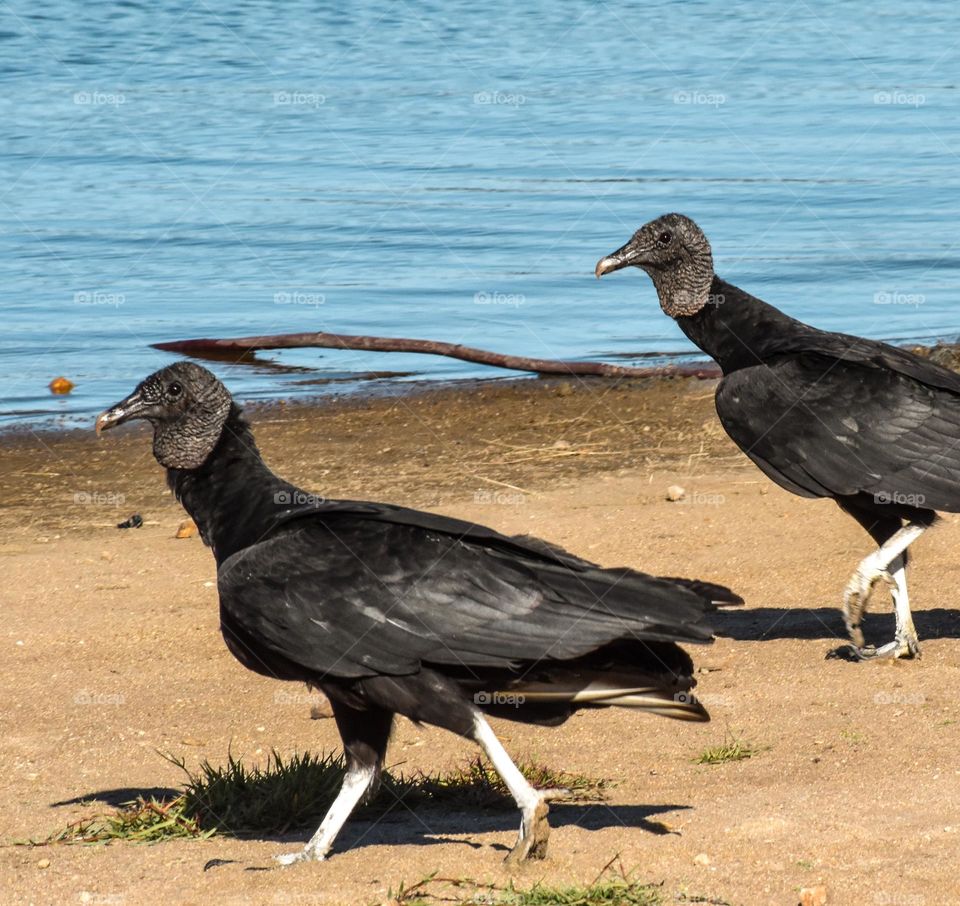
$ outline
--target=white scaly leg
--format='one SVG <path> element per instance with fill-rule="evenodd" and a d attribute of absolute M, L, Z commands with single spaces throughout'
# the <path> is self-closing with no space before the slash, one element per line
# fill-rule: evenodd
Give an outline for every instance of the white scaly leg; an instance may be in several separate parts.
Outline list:
<path fill-rule="evenodd" d="M 369 765 L 362 765 L 348 768 L 338 795 L 329 809 L 317 831 L 302 849 L 296 852 L 279 855 L 275 857 L 280 864 L 287 865 L 302 861 L 321 861 L 326 857 L 336 837 L 354 809 L 374 781 L 377 773 L 375 766 Z"/>
<path fill-rule="evenodd" d="M 918 523 L 907 523 L 879 548 L 862 560 L 845 588 L 843 611 L 848 632 L 854 644 L 857 656 L 862 659 L 895 658 L 919 654 L 919 647 L 910 609 L 907 591 L 904 553 L 912 542 L 919 538 L 928 526 Z M 877 649 L 865 648 L 860 623 L 874 584 L 879 578 L 890 586 L 896 610 L 897 630 L 894 641 Z"/>
<path fill-rule="evenodd" d="M 523 776 L 499 741 L 484 717 L 479 713 L 475 713 L 473 738 L 483 750 L 511 793 L 522 813 L 520 832 L 517 842 L 506 858 L 507 863 L 515 863 L 527 859 L 541 859 L 545 857 L 550 830 L 547 818 L 549 809 L 543 794 L 533 788 Z"/>

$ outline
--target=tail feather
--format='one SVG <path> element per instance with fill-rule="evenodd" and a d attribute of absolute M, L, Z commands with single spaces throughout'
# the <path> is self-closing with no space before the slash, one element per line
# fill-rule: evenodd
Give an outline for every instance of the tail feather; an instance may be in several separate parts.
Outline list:
<path fill-rule="evenodd" d="M 547 681 L 523 682 L 513 685 L 503 693 L 522 698 L 525 703 L 568 703 L 573 707 L 622 707 L 645 711 L 674 719 L 692 721 L 709 721 L 709 713 L 690 691 L 693 679 L 678 677 L 676 684 L 669 684 L 664 680 L 657 681 L 648 676 L 603 674 L 591 676 L 556 676 Z"/>
<path fill-rule="evenodd" d="M 730 589 L 722 585 L 697 579 L 690 579 L 678 577 L 659 577 L 665 581 L 671 582 L 686 588 L 706 599 L 713 605 L 713 609 L 725 606 L 738 606 L 744 604 L 744 599 Z"/>

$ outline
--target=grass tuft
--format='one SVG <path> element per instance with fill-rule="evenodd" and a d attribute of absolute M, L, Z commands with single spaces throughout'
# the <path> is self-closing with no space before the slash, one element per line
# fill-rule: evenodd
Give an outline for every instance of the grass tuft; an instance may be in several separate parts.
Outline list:
<path fill-rule="evenodd" d="M 695 763 L 699 764 L 714 765 L 745 760 L 755 755 L 762 750 L 758 747 L 737 738 L 723 744 L 707 748 L 695 759 Z"/>
<path fill-rule="evenodd" d="M 193 773 L 180 758 L 164 756 L 187 775 L 182 794 L 167 800 L 137 798 L 116 809 L 78 819 L 43 840 L 27 842 L 33 845 L 60 843 L 102 843 L 117 840 L 150 843 L 176 838 L 204 838 L 216 833 L 239 836 L 283 834 L 290 830 L 317 826 L 341 786 L 345 770 L 342 755 L 302 753 L 285 757 L 274 750 L 264 766 L 248 766 L 230 753 L 224 765 L 215 766 L 205 759 Z M 419 771 L 410 775 L 385 771 L 378 796 L 357 812 L 362 817 L 375 817 L 388 812 L 402 802 L 408 805 L 448 805 L 488 809 L 515 808 L 512 797 L 492 767 L 478 758 L 451 772 L 429 774 Z M 610 784 L 582 775 L 554 770 L 536 763 L 520 762 L 520 770 L 535 788 L 565 788 L 568 801 L 602 801 Z"/>
<path fill-rule="evenodd" d="M 661 884 L 642 883 L 627 876 L 621 869 L 619 874 L 609 873 L 610 863 L 591 884 L 585 885 L 551 886 L 539 881 L 529 888 L 517 888 L 512 880 L 506 888 L 490 884 L 481 884 L 465 879 L 439 877 L 434 873 L 411 885 L 401 883 L 396 892 L 389 892 L 387 903 L 391 906 L 428 906 L 439 903 L 482 904 L 489 906 L 659 906 L 664 903 Z"/>

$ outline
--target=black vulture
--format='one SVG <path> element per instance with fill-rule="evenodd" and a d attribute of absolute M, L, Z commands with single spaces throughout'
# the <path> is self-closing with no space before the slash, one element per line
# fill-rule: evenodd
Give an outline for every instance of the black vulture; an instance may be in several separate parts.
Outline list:
<path fill-rule="evenodd" d="M 741 602 L 726 588 L 693 580 L 658 578 L 624 568 L 604 569 L 536 538 L 507 536 L 469 522 L 381 503 L 317 498 L 278 477 L 264 464 L 249 427 L 223 383 L 201 366 L 181 361 L 146 378 L 130 396 L 97 417 L 97 432 L 137 418 L 152 423 L 154 456 L 167 470 L 168 484 L 193 519 L 216 559 L 222 635 L 230 651 L 249 669 L 276 679 L 306 682 L 329 696 L 348 767 L 341 790 L 318 830 L 301 851 L 279 857 L 283 863 L 324 858 L 357 802 L 376 791 L 394 715 L 442 727 L 475 741 L 487 755 L 523 812 L 519 839 L 509 858 L 543 857 L 548 834 L 546 793 L 533 788 L 514 764 L 483 717 L 484 713 L 533 724 L 558 725 L 579 708 L 617 705 L 684 720 L 708 720 L 707 712 L 691 693 L 693 664 L 676 641 L 705 642 L 712 638 L 704 617 L 716 604 Z"/>
<path fill-rule="evenodd" d="M 708 238 L 690 218 L 672 212 L 646 224 L 624 246 L 597 262 L 596 277 L 629 266 L 641 267 L 653 280 L 662 310 L 675 320 L 685 334 L 720 365 L 723 376 L 714 395 L 721 424 L 740 448 L 770 479 L 799 496 L 832 498 L 869 533 L 879 547 L 862 560 L 845 588 L 842 613 L 858 659 L 913 657 L 921 653 L 907 594 L 906 571 L 909 545 L 937 520 L 937 510 L 960 512 L 960 376 L 917 355 L 877 341 L 820 330 L 796 320 L 715 275 Z M 880 580 L 890 587 L 896 614 L 895 639 L 879 648 L 865 646 L 861 623 L 874 583 Z"/>

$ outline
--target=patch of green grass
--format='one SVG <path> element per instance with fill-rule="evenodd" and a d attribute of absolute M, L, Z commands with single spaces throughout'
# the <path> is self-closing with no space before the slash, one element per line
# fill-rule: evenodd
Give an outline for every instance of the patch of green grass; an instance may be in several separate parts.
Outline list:
<path fill-rule="evenodd" d="M 744 760 L 756 755 L 762 749 L 741 739 L 736 739 L 703 750 L 695 760 L 697 764 L 713 765 Z"/>
<path fill-rule="evenodd" d="M 186 812 L 184 795 L 171 800 L 147 799 L 140 797 L 111 812 L 100 813 L 71 822 L 64 828 L 39 841 L 27 841 L 31 846 L 58 843 L 104 843 L 116 840 L 124 840 L 140 843 L 149 843 L 178 838 L 206 838 L 215 833 L 213 829 L 203 829 L 195 816 Z"/>
<path fill-rule="evenodd" d="M 410 886 L 401 883 L 397 891 L 388 893 L 390 903 L 406 906 L 427 906 L 439 903 L 484 904 L 488 906 L 659 906 L 664 903 L 661 884 L 647 884 L 622 876 L 606 876 L 606 869 L 595 881 L 587 885 L 552 886 L 539 882 L 528 888 L 519 888 L 512 882 L 506 887 L 491 885 L 480 885 L 465 879 L 441 878 L 431 875 Z"/>
<path fill-rule="evenodd" d="M 867 741 L 867 737 L 862 731 L 844 729 L 840 731 L 840 735 L 845 741 L 854 746 L 863 744 Z"/>
<path fill-rule="evenodd" d="M 205 760 L 194 773 L 179 759 L 164 755 L 187 775 L 182 794 L 167 800 L 139 798 L 118 808 L 79 819 L 33 845 L 52 843 L 99 843 L 121 840 L 150 843 L 173 838 L 193 837 L 202 838 L 218 832 L 243 837 L 254 834 L 277 834 L 318 824 L 340 788 L 345 771 L 343 756 L 330 754 L 294 754 L 285 758 L 274 750 L 264 766 L 249 767 L 229 753 L 226 764 L 216 766 Z M 358 810 L 358 815 L 370 817 L 385 814 L 399 803 L 484 808 L 516 808 L 512 798 L 496 772 L 479 757 L 454 771 L 434 774 L 419 772 L 408 775 L 384 771 L 380 791 L 371 803 Z M 568 791 L 567 800 L 596 801 L 604 800 L 608 782 L 557 770 L 535 763 L 521 762 L 519 768 L 536 788 L 562 788 Z"/>

